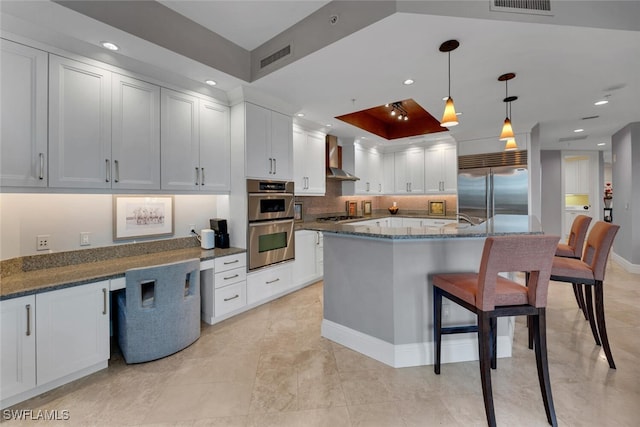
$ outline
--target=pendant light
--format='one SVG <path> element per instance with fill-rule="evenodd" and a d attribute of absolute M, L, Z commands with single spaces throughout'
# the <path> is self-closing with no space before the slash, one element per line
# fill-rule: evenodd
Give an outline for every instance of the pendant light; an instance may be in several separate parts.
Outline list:
<path fill-rule="evenodd" d="M 453 99 L 451 97 L 451 84 L 450 61 L 450 52 L 458 48 L 459 44 L 458 40 L 449 40 L 441 44 L 439 48 L 440 52 L 444 52 L 448 53 L 448 97 L 446 101 L 445 108 L 442 119 L 440 125 L 444 127 L 451 127 L 459 124 L 457 116 L 455 110 Z"/>
<path fill-rule="evenodd" d="M 517 96 L 508 96 L 508 81 L 516 77 L 515 73 L 507 73 L 502 75 L 498 79 L 498 81 L 505 81 L 505 97 L 503 101 L 505 104 L 506 115 L 500 136 L 499 140 L 504 141 L 514 138 L 514 135 L 510 117 L 509 118 L 510 102 L 517 100 Z"/>
<path fill-rule="evenodd" d="M 506 140 L 504 151 L 513 151 L 518 150 L 518 147 L 516 142 L 515 137 L 511 137 Z M 509 109 L 508 112 L 508 117 L 512 119 L 511 106 L 511 102 L 508 102 Z M 516 99 L 513 100 L 517 99 L 517 97 L 511 97 Z"/>

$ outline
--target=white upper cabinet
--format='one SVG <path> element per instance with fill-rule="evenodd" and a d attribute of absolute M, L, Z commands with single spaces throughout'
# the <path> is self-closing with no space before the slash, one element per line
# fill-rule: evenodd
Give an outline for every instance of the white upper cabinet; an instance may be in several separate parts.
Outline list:
<path fill-rule="evenodd" d="M 208 102 L 188 94 L 162 88 L 161 93 L 162 116 L 161 121 L 161 141 L 162 189 L 173 190 L 190 190 L 229 191 L 229 158 L 230 154 L 229 115 L 227 107 Z"/>
<path fill-rule="evenodd" d="M 395 193 L 424 193 L 424 149 L 411 149 L 404 151 L 395 153 L 394 162 L 394 183 Z"/>
<path fill-rule="evenodd" d="M 145 189 L 156 190 L 160 189 L 160 87 L 144 82 L 117 74 L 113 74 L 112 83 L 112 146 L 111 150 L 112 166 L 112 188 L 123 189 Z"/>
<path fill-rule="evenodd" d="M 355 175 L 360 179 L 356 181 L 347 181 L 343 182 L 343 194 L 378 195 L 383 194 L 383 163 L 382 154 L 375 149 L 364 147 L 357 143 L 356 144 L 343 146 L 343 168 L 346 170 L 353 170 Z"/>
<path fill-rule="evenodd" d="M 325 134 L 313 131 L 308 131 L 297 126 L 293 126 L 293 166 L 295 189 L 295 194 L 306 195 L 324 195 L 326 191 L 325 151 L 326 149 Z"/>
<path fill-rule="evenodd" d="M 453 193 L 457 192 L 457 152 L 455 144 L 442 146 L 433 147 L 425 149 L 425 188 L 427 193 Z"/>
<path fill-rule="evenodd" d="M 292 139 L 293 137 L 291 117 L 250 103 L 245 103 L 246 137 L 246 176 L 256 178 L 279 179 L 293 179 L 292 169 L 293 149 Z"/>
<path fill-rule="evenodd" d="M 64 58 L 50 55 L 49 89 L 49 183 L 51 187 L 74 188 L 111 188 L 111 73 L 105 70 Z"/>
<path fill-rule="evenodd" d="M 394 192 L 395 162 L 395 153 L 391 152 L 383 153 L 382 164 L 382 172 L 383 176 L 382 187 L 382 192 L 386 194 L 390 194 Z"/>
<path fill-rule="evenodd" d="M 0 43 L 1 58 L 0 63 L 0 123 L 2 123 L 0 138 L 0 186 L 37 187 L 47 187 L 47 75 L 48 53 L 2 39 Z"/>
<path fill-rule="evenodd" d="M 565 193 L 570 194 L 589 194 L 590 190 L 589 157 L 584 157 L 577 156 L 574 158 L 564 160 L 565 188 Z"/>

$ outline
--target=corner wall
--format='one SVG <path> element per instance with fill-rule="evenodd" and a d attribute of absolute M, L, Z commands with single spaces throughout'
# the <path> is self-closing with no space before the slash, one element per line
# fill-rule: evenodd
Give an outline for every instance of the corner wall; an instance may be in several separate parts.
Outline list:
<path fill-rule="evenodd" d="M 542 226 L 545 233 L 562 236 L 562 225 L 563 217 L 562 206 L 563 208 L 562 193 L 562 176 L 561 172 L 562 166 L 562 156 L 560 150 L 544 150 L 540 152 L 541 174 L 541 205 L 540 209 L 541 213 L 540 217 Z"/>

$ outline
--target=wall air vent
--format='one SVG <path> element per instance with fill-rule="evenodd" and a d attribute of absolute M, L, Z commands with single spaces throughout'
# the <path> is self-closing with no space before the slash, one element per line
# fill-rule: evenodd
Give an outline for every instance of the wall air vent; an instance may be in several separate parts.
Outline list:
<path fill-rule="evenodd" d="M 577 136 L 571 137 L 559 138 L 558 142 L 566 142 L 583 140 L 587 138 L 587 135 L 582 135 L 584 136 Z"/>
<path fill-rule="evenodd" d="M 291 54 L 291 45 L 288 45 L 283 48 L 272 54 L 264 58 L 260 62 L 260 69 L 264 68 L 273 63 Z"/>
<path fill-rule="evenodd" d="M 601 117 L 598 115 L 593 115 L 595 116 L 591 116 L 583 117 L 582 120 L 588 120 L 595 119 Z"/>
<path fill-rule="evenodd" d="M 490 0 L 490 9 L 493 11 L 519 13 L 525 14 L 548 15 L 552 15 L 550 0 Z"/>
<path fill-rule="evenodd" d="M 458 157 L 458 170 L 488 167 L 513 166 L 521 166 L 526 167 L 528 154 L 526 150 L 520 151 L 506 151 L 490 153 L 470 155 L 463 155 Z"/>

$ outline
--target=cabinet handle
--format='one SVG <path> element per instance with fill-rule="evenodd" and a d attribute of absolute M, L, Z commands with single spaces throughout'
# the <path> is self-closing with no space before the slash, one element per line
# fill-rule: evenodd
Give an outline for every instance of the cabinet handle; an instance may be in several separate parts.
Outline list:
<path fill-rule="evenodd" d="M 269 158 L 270 165 L 269 174 L 273 174 L 273 158 Z"/>
<path fill-rule="evenodd" d="M 377 191 L 381 192 L 382 190 L 381 184 L 380 182 L 378 186 L 379 190 Z"/>
<path fill-rule="evenodd" d="M 195 167 L 195 184 L 196 186 L 199 185 L 199 168 L 197 167 Z"/>
<path fill-rule="evenodd" d="M 234 295 L 233 297 L 225 298 L 224 299 L 225 302 L 235 299 L 239 297 L 239 294 Z"/>
<path fill-rule="evenodd" d="M 39 179 L 42 180 L 44 179 L 44 153 L 39 153 L 40 166 Z"/>
<path fill-rule="evenodd" d="M 320 243 L 320 236 L 319 232 L 316 232 L 316 245 L 319 245 Z"/>
<path fill-rule="evenodd" d="M 370 184 L 368 181 L 366 184 L 366 191 L 369 192 L 370 190 Z"/>
<path fill-rule="evenodd" d="M 269 281 L 264 282 L 267 284 L 271 284 L 279 281 L 281 279 L 277 278 L 276 279 Z"/>
<path fill-rule="evenodd" d="M 237 258 L 236 260 L 225 262 L 223 262 L 224 265 L 235 264 L 233 263 L 238 263 L 239 261 Z"/>
<path fill-rule="evenodd" d="M 26 309 L 27 321 L 26 336 L 30 336 L 31 334 L 31 323 L 30 319 L 31 317 L 30 313 L 31 309 L 31 305 L 29 304 L 28 303 L 25 307 Z"/>
<path fill-rule="evenodd" d="M 103 293 L 103 310 L 102 314 L 105 315 L 107 314 L 107 293 L 108 293 L 106 288 L 104 288 L 102 289 Z"/>
<path fill-rule="evenodd" d="M 229 280 L 235 278 L 239 276 L 239 274 L 235 274 L 235 275 L 227 277 L 222 278 L 225 280 Z"/>
<path fill-rule="evenodd" d="M 110 182 L 110 177 L 111 173 L 110 168 L 110 161 L 109 159 L 105 159 L 106 164 L 105 179 L 106 182 Z"/>
<path fill-rule="evenodd" d="M 273 158 L 274 171 L 273 172 L 274 175 L 277 174 L 277 159 L 275 158 Z"/>
<path fill-rule="evenodd" d="M 118 160 L 114 160 L 115 173 L 115 177 L 114 182 L 118 183 L 119 181 L 119 162 Z"/>
<path fill-rule="evenodd" d="M 205 185 L 205 169 L 203 168 L 201 168 L 201 181 L 200 185 L 203 186 Z"/>

